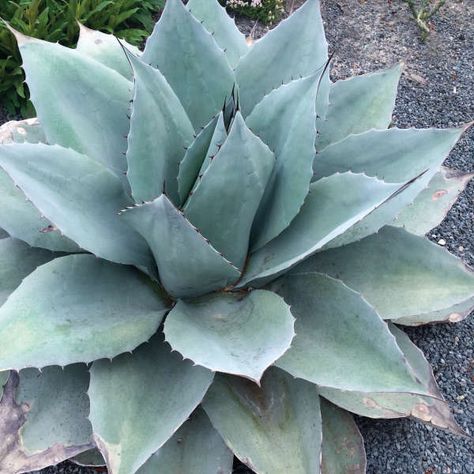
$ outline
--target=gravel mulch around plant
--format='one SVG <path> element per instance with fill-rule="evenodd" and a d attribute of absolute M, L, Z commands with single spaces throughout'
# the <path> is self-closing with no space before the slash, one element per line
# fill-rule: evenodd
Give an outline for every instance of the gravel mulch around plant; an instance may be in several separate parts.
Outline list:
<path fill-rule="evenodd" d="M 332 70 L 334 80 L 379 69 L 402 61 L 406 64 L 400 87 L 394 119 L 398 127 L 451 127 L 474 120 L 474 2 L 449 0 L 432 22 L 432 32 L 426 43 L 420 42 L 418 30 L 405 4 L 400 0 L 322 0 L 322 11 L 331 50 L 335 53 Z M 472 439 L 456 437 L 408 419 L 379 421 L 357 418 L 358 423 L 365 439 L 368 461 L 368 474 L 474 474 L 474 443 Z M 453 409 L 457 421 L 467 433 L 474 435 L 474 356 L 473 352 L 474 318 L 455 325 L 442 325 L 408 329 L 409 336 L 424 352 L 431 363 L 441 390 Z M 428 235 L 436 243 L 443 239 L 447 248 L 474 267 L 474 182 L 471 182 L 442 224 Z M 446 165 L 462 172 L 474 172 L 474 127 L 464 137 L 447 160 Z M 57 467 L 43 470 L 41 474 L 92 474 L 94 471 L 64 463 Z M 253 24 L 247 20 L 239 18 L 238 23 L 244 32 L 249 32 Z M 249 470 L 242 466 L 236 466 L 235 473 L 250 474 Z M 256 33 L 261 35 L 266 29 L 257 26 Z"/>

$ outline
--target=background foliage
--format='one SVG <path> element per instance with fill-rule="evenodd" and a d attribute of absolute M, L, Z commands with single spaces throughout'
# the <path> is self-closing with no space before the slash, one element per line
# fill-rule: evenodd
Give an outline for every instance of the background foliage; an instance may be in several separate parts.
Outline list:
<path fill-rule="evenodd" d="M 93 29 L 113 34 L 135 45 L 140 44 L 151 31 L 154 25 L 154 16 L 162 9 L 165 0 L 3 0 L 0 12 L 0 17 L 9 23 L 13 27 L 26 35 L 69 46 L 76 45 L 78 33 L 77 20 Z M 20 115 L 27 117 L 34 115 L 34 109 L 28 98 L 28 91 L 24 81 L 20 55 L 14 38 L 4 24 L 0 24 L 0 101 L 9 115 Z"/>
<path fill-rule="evenodd" d="M 221 4 L 227 7 L 228 10 L 266 24 L 272 24 L 280 19 L 284 11 L 284 0 L 220 0 Z"/>

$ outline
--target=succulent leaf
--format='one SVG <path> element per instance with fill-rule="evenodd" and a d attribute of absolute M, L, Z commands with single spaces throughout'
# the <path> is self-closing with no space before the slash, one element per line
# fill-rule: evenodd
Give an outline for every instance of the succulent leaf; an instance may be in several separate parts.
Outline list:
<path fill-rule="evenodd" d="M 244 275 L 239 285 L 243 286 L 248 283 L 260 285 L 271 278 L 275 278 L 320 249 L 328 242 L 345 232 L 368 215 L 388 199 L 399 189 L 401 185 L 389 184 L 361 174 L 344 173 L 319 180 L 311 185 L 309 194 L 300 212 L 289 227 L 279 236 L 265 246 L 250 255 Z"/>
<path fill-rule="evenodd" d="M 151 36 L 148 38 L 143 56 L 143 61 L 159 69 L 173 89 L 181 102 L 196 130 L 206 125 L 209 121 L 222 107 L 225 97 L 230 95 L 235 80 L 233 72 L 224 52 L 217 44 L 213 37 L 185 7 L 181 0 L 167 0 L 164 10 Z M 198 56 L 200 61 L 195 61 Z"/>
<path fill-rule="evenodd" d="M 212 370 L 242 376 L 258 383 L 264 371 L 287 351 L 294 336 L 294 319 L 287 304 L 277 295 L 269 291 L 255 290 L 248 294 L 226 293 L 211 295 L 189 302 L 179 301 L 169 314 L 164 326 L 165 335 L 172 348 L 197 364 Z"/>
<path fill-rule="evenodd" d="M 413 202 L 419 193 L 426 187 L 466 128 L 440 130 L 434 129 L 406 129 L 373 130 L 357 135 L 352 135 L 338 143 L 330 146 L 317 155 L 315 162 L 316 177 L 330 175 L 334 172 L 344 172 L 350 170 L 354 172 L 362 172 L 370 176 L 375 176 L 388 182 L 400 182 L 409 180 L 414 176 L 420 176 L 414 182 L 395 197 L 381 206 L 347 232 L 329 243 L 325 248 L 339 247 L 361 239 L 376 232 L 385 225 L 390 225 L 401 211 Z"/>
<path fill-rule="evenodd" d="M 126 139 L 129 123 L 127 116 L 129 102 L 131 95 L 131 83 L 117 72 L 78 52 L 60 45 L 31 38 L 19 40 L 19 45 L 31 98 L 46 136 L 48 143 L 61 145 L 85 154 L 104 165 L 121 179 L 126 168 L 126 160 L 123 154 L 126 150 Z M 54 100 L 50 99 L 52 89 L 55 96 Z"/>
<path fill-rule="evenodd" d="M 446 216 L 448 212 L 468 183 L 474 176 L 474 174 L 465 174 L 459 175 L 444 167 L 440 171 L 434 175 L 427 188 L 422 191 L 417 197 L 411 206 L 404 208 L 397 218 L 393 225 L 403 228 L 413 234 L 422 236 L 441 223 Z"/>
<path fill-rule="evenodd" d="M 30 453 L 41 452 L 59 443 L 65 446 L 79 446 L 91 444 L 92 428 L 88 419 L 89 401 L 86 393 L 89 382 L 89 373 L 86 364 L 73 364 L 63 368 L 56 366 L 46 367 L 41 371 L 31 368 L 20 371 L 20 381 L 16 395 L 16 403 L 20 405 L 27 404 L 28 408 L 25 422 L 22 426 L 20 435 L 25 452 Z"/>
<path fill-rule="evenodd" d="M 185 205 L 187 200 L 199 185 L 204 174 L 226 140 L 228 135 L 226 125 L 225 110 L 218 115 L 217 120 L 209 145 L 195 177 L 194 183 L 191 190 L 185 198 L 183 203 L 183 207 Z"/>
<path fill-rule="evenodd" d="M 213 427 L 203 409 L 197 409 L 173 436 L 154 454 L 148 460 L 138 471 L 137 474 L 175 473 L 184 474 L 232 474 L 233 454 Z"/>
<path fill-rule="evenodd" d="M 73 240 L 82 248 L 92 252 L 98 256 L 117 263 L 132 264 L 147 268 L 154 268 L 150 252 L 143 238 L 120 219 L 117 213 L 132 202 L 123 189 L 119 179 L 100 163 L 69 149 L 41 144 L 16 144 L 0 146 L 0 165 L 33 203 L 60 231 Z"/>
<path fill-rule="evenodd" d="M 169 200 L 164 194 L 153 201 L 123 211 L 121 218 L 140 233 L 147 241 L 153 253 L 159 269 L 159 274 L 161 282 L 170 295 L 179 298 L 197 296 L 225 287 L 236 281 L 240 276 L 239 270 L 214 249 L 211 245 L 199 232 Z"/>
<path fill-rule="evenodd" d="M 119 73 L 130 82 L 133 78 L 133 72 L 128 61 L 121 44 L 135 55 L 141 55 L 139 49 L 122 39 L 119 41 L 114 35 L 95 30 L 90 29 L 79 23 L 79 37 L 77 43 L 76 50 L 83 54 L 95 60 Z"/>
<path fill-rule="evenodd" d="M 4 171 L 0 169 L 0 224 L 11 236 L 24 241 L 33 246 L 58 251 L 74 252 L 80 250 L 76 244 L 59 233 L 57 229 L 46 218 L 42 217 L 40 213 Z M 38 120 L 38 118 L 7 122 L 0 127 L 0 144 L 23 143 L 44 143 L 46 139 Z"/>
<path fill-rule="evenodd" d="M 450 254 L 444 249 L 421 237 L 413 235 L 400 228 L 384 227 L 380 232 L 353 244 L 319 253 L 293 270 L 298 273 L 310 271 L 321 272 L 340 279 L 350 287 L 360 292 L 384 319 L 398 320 L 402 318 L 414 317 L 436 311 L 445 311 L 444 315 L 448 318 L 452 306 L 472 299 L 474 288 L 474 274 L 465 267 L 459 259 Z"/>
<path fill-rule="evenodd" d="M 428 169 L 439 168 L 464 131 L 465 127 L 453 129 L 403 129 L 393 128 L 385 130 L 370 130 L 359 134 L 351 135 L 344 139 L 329 146 L 317 154 L 313 164 L 314 172 L 313 181 L 340 172 L 364 173 L 369 176 L 375 176 L 388 182 L 403 182 Z"/>
<path fill-rule="evenodd" d="M 179 165 L 178 182 L 178 189 L 181 205 L 185 202 L 198 176 L 202 166 L 208 155 L 212 139 L 218 123 L 220 123 L 224 134 L 225 130 L 222 115 L 220 114 L 212 119 L 199 133 L 187 149 L 185 154 Z M 223 139 L 218 145 L 222 145 Z M 218 151 L 217 148 L 213 154 Z"/>
<path fill-rule="evenodd" d="M 323 25 L 320 14 L 319 0 L 308 0 L 298 10 L 259 40 L 250 48 L 248 53 L 241 59 L 236 69 L 236 76 L 239 87 L 242 114 L 246 117 L 252 110 L 256 104 L 262 100 L 264 96 L 281 85 L 297 78 L 314 74 L 318 69 L 323 68 L 327 60 L 327 44 L 324 34 Z"/>
<path fill-rule="evenodd" d="M 194 17 L 201 22 L 204 26 L 214 37 L 218 45 L 223 49 L 232 68 L 236 67 L 241 57 L 248 52 L 248 47 L 244 36 L 239 30 L 232 19 L 228 15 L 224 7 L 216 0 L 191 0 L 187 3 L 187 7 Z"/>
<path fill-rule="evenodd" d="M 56 259 L 39 267 L 23 280 L 22 284 L 14 291 L 0 309 L 0 370 L 36 367 L 40 368 L 50 365 L 65 365 L 77 362 L 89 362 L 102 357 L 111 357 L 133 349 L 153 335 L 167 311 L 167 304 L 145 276 L 133 268 L 110 263 L 89 255 L 71 255 Z M 82 301 L 87 297 L 87 305 Z"/>
<path fill-rule="evenodd" d="M 133 196 L 136 202 L 149 201 L 160 195 L 165 190 L 174 203 L 178 203 L 178 185 L 177 180 L 179 165 L 185 150 L 193 140 L 194 129 L 178 98 L 160 71 L 146 64 L 131 53 L 126 54 L 133 68 L 134 74 L 134 93 L 127 154 L 128 168 L 127 176 L 131 186 Z"/>
<path fill-rule="evenodd" d="M 37 248 L 32 248 L 22 241 L 8 237 L 0 239 L 0 306 L 5 302 L 10 294 L 21 284 L 22 280 L 39 266 L 53 259 L 59 255 L 50 251 Z"/>
<path fill-rule="evenodd" d="M 430 181 L 436 172 L 434 168 L 423 172 L 406 182 L 405 186 L 401 187 L 399 191 L 379 206 L 364 219 L 354 225 L 347 231 L 326 244 L 323 248 L 323 250 L 344 246 L 361 240 L 366 237 L 374 234 L 386 225 L 392 225 L 397 216 L 404 208 L 412 203 L 420 192 L 427 187 Z"/>
<path fill-rule="evenodd" d="M 191 223 L 196 226 L 218 251 L 222 252 L 225 257 L 240 269 L 244 266 L 248 249 L 251 227 L 275 164 L 275 157 L 266 144 L 249 130 L 238 111 L 227 139 L 212 160 L 184 206 L 184 213 Z"/>
<path fill-rule="evenodd" d="M 57 463 L 91 448 L 91 426 L 87 419 L 88 403 L 86 392 L 89 378 L 86 365 L 76 364 L 63 369 L 59 367 L 46 367 L 42 373 L 30 368 L 19 373 L 11 372 L 0 402 L 0 436 L 2 440 L 0 447 L 0 473 L 18 474 L 44 468 Z"/>
<path fill-rule="evenodd" d="M 322 274 L 312 273 L 293 273 L 275 282 L 271 286 L 291 307 L 296 319 L 295 329 L 296 335 L 291 347 L 275 364 L 296 377 L 301 378 L 322 386 L 348 390 L 391 392 L 404 391 L 425 394 L 430 393 L 416 378 L 386 324 L 369 304 L 358 294 L 339 281 Z"/>
<path fill-rule="evenodd" d="M 226 443 L 240 460 L 258 474 L 284 472 L 295 474 L 320 473 L 321 421 L 318 392 L 315 386 L 303 380 L 295 379 L 281 370 L 273 367 L 266 372 L 259 387 L 250 381 L 238 377 L 217 375 L 204 400 L 203 406 L 213 425 L 224 439 Z"/>
<path fill-rule="evenodd" d="M 252 250 L 258 249 L 280 234 L 288 226 L 298 213 L 308 193 L 312 174 L 312 164 L 315 152 L 314 143 L 316 135 L 316 113 L 315 106 L 319 75 L 315 75 L 296 80 L 282 86 L 266 95 L 255 107 L 245 121 L 250 129 L 268 145 L 275 155 L 276 161 L 272 179 L 267 189 L 257 215 L 252 240 Z"/>
<path fill-rule="evenodd" d="M 397 65 L 389 69 L 337 81 L 330 86 L 329 104 L 326 119 L 319 124 L 316 147 L 319 151 L 332 143 L 336 143 L 349 135 L 363 132 L 373 128 L 378 129 L 385 129 L 390 125 L 396 97 L 398 84 L 402 70 L 401 65 Z"/>
<path fill-rule="evenodd" d="M 447 429 L 455 434 L 461 435 L 465 434 L 456 422 L 447 404 L 440 393 L 436 383 L 430 366 L 423 354 L 409 339 L 404 333 L 393 324 L 389 324 L 390 331 L 393 333 L 400 348 L 404 353 L 420 382 L 430 389 L 437 398 L 417 395 L 410 393 L 367 393 L 348 391 L 341 391 L 323 387 L 319 387 L 321 395 L 345 409 L 363 416 L 374 418 L 397 418 L 410 416 L 439 428 Z"/>
<path fill-rule="evenodd" d="M 335 474 L 340 473 L 361 474 L 365 474 L 366 470 L 366 458 L 363 439 L 355 422 L 350 414 L 327 401 L 321 397 L 320 402 L 322 421 L 322 439 L 321 474 Z"/>
<path fill-rule="evenodd" d="M 94 362 L 90 371 L 91 377 L 89 390 L 90 406 L 90 417 L 96 443 L 107 462 L 108 472 L 112 474 L 123 474 L 134 473 L 146 462 L 148 458 L 166 443 L 200 403 L 213 379 L 213 373 L 201 367 L 194 367 L 191 362 L 182 360 L 178 354 L 170 352 L 169 346 L 163 342 L 161 335 L 156 335 L 148 343 L 141 346 L 131 354 L 123 354 L 111 361 L 101 360 Z"/>

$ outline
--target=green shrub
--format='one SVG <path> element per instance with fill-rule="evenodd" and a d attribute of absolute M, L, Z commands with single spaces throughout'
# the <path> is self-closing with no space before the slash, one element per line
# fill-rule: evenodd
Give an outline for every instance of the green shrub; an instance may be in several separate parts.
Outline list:
<path fill-rule="evenodd" d="M 284 4 L 283 0 L 222 0 L 221 3 L 226 6 L 228 10 L 266 24 L 271 24 L 280 19 L 284 10 Z"/>
<path fill-rule="evenodd" d="M 74 46 L 78 36 L 78 21 L 94 29 L 114 34 L 134 45 L 139 45 L 151 31 L 154 24 L 154 15 L 164 6 L 164 0 L 15 0 L 9 0 L 2 6 L 1 17 L 17 30 L 29 36 L 60 43 L 66 46 Z M 23 117 L 34 116 L 34 109 L 30 101 L 21 66 L 21 58 L 14 38 L 5 25 L 0 24 L 0 102 L 11 116 L 20 113 Z"/>

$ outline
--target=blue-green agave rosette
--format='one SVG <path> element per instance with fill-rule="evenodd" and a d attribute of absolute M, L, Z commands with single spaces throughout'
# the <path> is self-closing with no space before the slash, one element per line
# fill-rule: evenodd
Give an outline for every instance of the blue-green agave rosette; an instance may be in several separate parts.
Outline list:
<path fill-rule="evenodd" d="M 14 474 L 35 470 L 71 458 L 79 464 L 106 465 L 110 474 L 230 474 L 234 455 L 258 474 L 337 474 L 366 472 L 362 439 L 349 412 L 376 418 L 411 416 L 461 434 L 436 384 L 428 362 L 398 326 L 461 320 L 474 306 L 474 277 L 459 260 L 424 237 L 425 232 L 439 223 L 470 177 L 452 177 L 440 166 L 465 129 L 389 129 L 401 66 L 332 83 L 330 79 L 327 48 L 317 0 L 310 0 L 263 38 L 250 45 L 216 0 L 169 0 L 143 52 L 105 34 L 82 28 L 76 50 L 16 34 L 37 119 L 9 123 L 0 128 L 0 381 L 3 386 L 0 419 L 0 472 Z"/>

